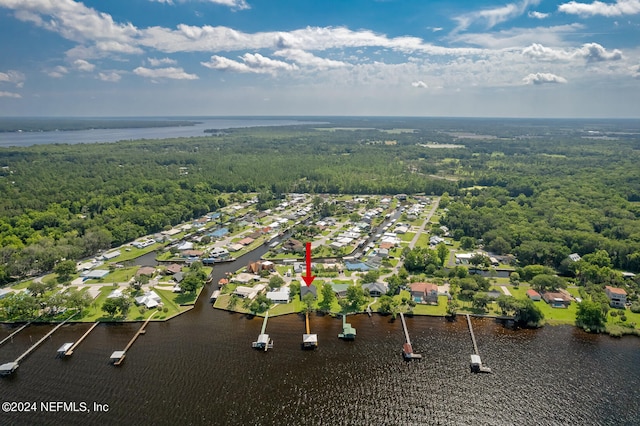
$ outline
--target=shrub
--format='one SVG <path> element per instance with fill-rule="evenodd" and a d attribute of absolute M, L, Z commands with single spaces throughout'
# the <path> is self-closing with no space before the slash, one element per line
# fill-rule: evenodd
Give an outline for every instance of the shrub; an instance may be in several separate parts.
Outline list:
<path fill-rule="evenodd" d="M 624 314 L 620 316 L 620 320 L 623 322 L 625 322 L 627 319 L 626 314 L 625 316 Z"/>
<path fill-rule="evenodd" d="M 617 311 L 611 311 L 610 314 L 611 317 L 617 317 L 618 314 Z"/>
<path fill-rule="evenodd" d="M 640 302 L 636 302 L 632 304 L 631 308 L 630 308 L 633 313 L 640 313 Z"/>

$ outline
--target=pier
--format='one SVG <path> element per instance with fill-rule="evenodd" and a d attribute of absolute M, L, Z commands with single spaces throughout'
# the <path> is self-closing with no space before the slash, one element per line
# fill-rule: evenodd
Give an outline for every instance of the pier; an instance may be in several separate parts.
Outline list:
<path fill-rule="evenodd" d="M 127 350 L 130 348 L 140 335 L 145 334 L 146 331 L 145 328 L 149 322 L 158 311 L 157 310 L 151 314 L 132 338 L 127 345 L 122 351 L 114 351 L 110 358 L 111 362 L 116 366 L 121 365 L 125 358 Z"/>
<path fill-rule="evenodd" d="M 408 360 L 417 359 L 421 359 L 423 355 L 414 353 L 412 347 L 409 335 L 404 316 L 402 312 L 400 312 L 400 316 L 403 329 L 405 336 L 406 342 L 403 346 L 403 357 Z"/>
<path fill-rule="evenodd" d="M 310 331 L 309 320 L 309 316 L 308 311 L 305 315 L 306 329 L 306 334 L 303 334 L 303 348 L 310 349 L 315 349 L 318 345 L 317 334 L 311 334 Z"/>
<path fill-rule="evenodd" d="M 24 359 L 31 353 L 47 339 L 56 331 L 79 312 L 75 312 L 75 313 L 60 323 L 56 326 L 44 336 L 29 348 L 21 355 L 14 361 L 0 365 L 0 375 L 10 375 L 19 367 L 19 363 Z"/>
<path fill-rule="evenodd" d="M 262 327 L 260 335 L 258 336 L 258 340 L 252 343 L 252 347 L 258 349 L 264 349 L 265 353 L 269 349 L 273 349 L 273 342 L 266 333 L 266 329 L 268 318 L 268 311 L 267 311 L 264 318 Z"/>
<path fill-rule="evenodd" d="M 84 333 L 82 337 L 78 340 L 69 348 L 63 353 L 63 356 L 70 356 L 74 353 L 73 352 L 79 345 L 91 332 L 99 323 L 99 321 L 97 321 Z"/>
<path fill-rule="evenodd" d="M 475 336 L 469 314 L 466 314 L 466 317 L 471 337 L 474 350 L 474 354 L 470 355 L 470 367 L 472 372 L 479 373 L 492 373 L 491 369 L 483 365 L 479 353 Z"/>
<path fill-rule="evenodd" d="M 11 334 L 1 341 L 0 342 L 0 346 L 1 346 L 6 342 L 10 340 L 17 334 L 25 328 L 31 324 L 31 322 L 27 322 L 27 323 L 23 325 L 13 332 Z"/>
<path fill-rule="evenodd" d="M 338 333 L 338 337 L 345 340 L 355 340 L 356 334 L 356 330 L 355 328 L 351 326 L 351 324 L 346 322 L 346 314 L 343 314 L 342 317 L 343 328 L 343 332 L 339 334 Z"/>

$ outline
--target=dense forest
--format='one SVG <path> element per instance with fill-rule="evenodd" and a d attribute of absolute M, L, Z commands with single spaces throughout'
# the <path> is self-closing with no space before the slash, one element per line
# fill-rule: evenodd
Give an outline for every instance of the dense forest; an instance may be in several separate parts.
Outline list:
<path fill-rule="evenodd" d="M 226 130 L 223 135 L 181 139 L 129 141 L 108 144 L 49 145 L 0 149 L 0 282 L 50 270 L 61 259 L 77 259 L 215 210 L 232 200 L 241 200 L 247 192 L 257 192 L 266 200 L 286 192 L 373 194 L 449 194 L 448 214 L 442 219 L 458 239 L 464 236 L 483 240 L 486 247 L 498 253 L 514 253 L 522 264 L 542 264 L 567 270 L 566 256 L 575 252 L 582 255 L 605 249 L 614 267 L 640 272 L 640 123 L 633 121 L 426 119 L 331 119 L 320 125 Z"/>

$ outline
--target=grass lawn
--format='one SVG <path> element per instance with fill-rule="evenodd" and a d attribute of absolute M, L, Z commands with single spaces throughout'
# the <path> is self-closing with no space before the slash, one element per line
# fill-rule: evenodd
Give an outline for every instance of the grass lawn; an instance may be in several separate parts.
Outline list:
<path fill-rule="evenodd" d="M 405 234 L 401 234 L 401 241 L 406 242 L 411 242 L 416 233 L 414 232 L 406 232 Z"/>
<path fill-rule="evenodd" d="M 110 259 L 110 263 L 117 263 L 132 260 L 143 255 L 154 251 L 163 247 L 163 244 L 159 243 L 156 243 L 152 245 L 141 249 L 130 246 L 125 249 L 121 250 L 121 255 L 114 258 Z"/>
<path fill-rule="evenodd" d="M 422 247 L 426 248 L 429 247 L 429 241 L 430 237 L 428 233 L 424 232 L 420 234 L 416 243 L 416 247 Z"/>
<path fill-rule="evenodd" d="M 413 311 L 415 315 L 426 315 L 445 316 L 447 307 L 448 300 L 447 296 L 438 296 L 438 305 L 436 306 L 419 304 L 414 307 Z"/>

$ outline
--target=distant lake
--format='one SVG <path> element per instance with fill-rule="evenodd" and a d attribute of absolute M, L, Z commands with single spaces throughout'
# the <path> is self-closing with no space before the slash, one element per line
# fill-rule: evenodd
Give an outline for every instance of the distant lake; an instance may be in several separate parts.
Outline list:
<path fill-rule="evenodd" d="M 310 124 L 315 122 L 286 119 L 236 118 L 188 118 L 180 117 L 180 121 L 188 120 L 197 121 L 198 125 L 190 126 L 161 127 L 143 128 L 109 129 L 78 130 L 74 131 L 19 132 L 0 133 L 0 147 L 18 146 L 22 147 L 45 144 L 76 144 L 83 143 L 116 142 L 125 140 L 156 139 L 208 136 L 204 133 L 204 129 L 223 129 Z M 159 121 L 168 121 L 168 119 L 159 119 Z"/>

